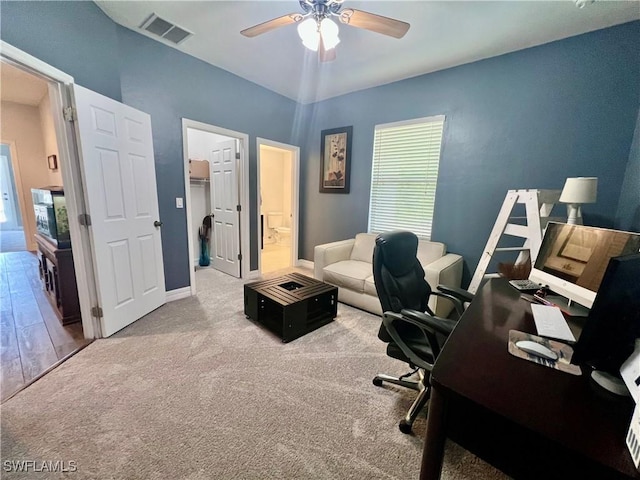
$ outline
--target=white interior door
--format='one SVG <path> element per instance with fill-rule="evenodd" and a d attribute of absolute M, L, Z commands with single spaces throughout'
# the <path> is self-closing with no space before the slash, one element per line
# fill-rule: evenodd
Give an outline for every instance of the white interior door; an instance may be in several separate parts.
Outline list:
<path fill-rule="evenodd" d="M 153 147 L 150 116 L 137 110 L 79 86 L 74 85 L 74 94 L 77 113 L 77 129 L 82 171 L 85 180 L 87 209 L 91 219 L 90 232 L 99 303 L 102 310 L 101 327 L 103 336 L 108 336 L 130 324 L 165 303 L 165 285 Z"/>
<path fill-rule="evenodd" d="M 210 178 L 212 211 L 214 215 L 212 222 L 212 245 L 211 250 L 212 264 L 214 268 L 239 278 L 240 276 L 239 241 L 238 181 L 237 176 L 238 151 L 236 140 L 228 140 L 215 145 L 210 154 Z"/>
<path fill-rule="evenodd" d="M 12 177 L 9 157 L 0 154 L 0 229 L 13 230 L 20 229 L 20 220 L 18 210 L 15 201 L 15 195 L 13 187 Z"/>

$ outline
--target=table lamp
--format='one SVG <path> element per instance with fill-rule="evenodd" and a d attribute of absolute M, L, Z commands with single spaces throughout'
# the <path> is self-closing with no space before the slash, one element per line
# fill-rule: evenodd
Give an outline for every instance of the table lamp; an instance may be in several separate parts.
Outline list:
<path fill-rule="evenodd" d="M 567 178 L 559 200 L 562 203 L 567 203 L 568 219 L 566 223 L 582 225 L 581 205 L 587 203 L 595 203 L 597 194 L 597 177 L 576 177 L 574 178 Z"/>

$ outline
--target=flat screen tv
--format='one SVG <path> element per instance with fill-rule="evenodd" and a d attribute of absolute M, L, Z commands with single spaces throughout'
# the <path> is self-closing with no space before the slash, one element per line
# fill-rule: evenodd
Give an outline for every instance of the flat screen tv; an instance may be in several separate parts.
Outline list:
<path fill-rule="evenodd" d="M 640 338 L 640 253 L 612 258 L 608 265 L 598 293 L 574 350 L 572 362 L 577 364 L 586 363 L 597 369 L 617 376 L 621 366 L 634 350 L 636 338 Z"/>
<path fill-rule="evenodd" d="M 530 280 L 547 286 L 554 292 L 586 307 L 591 308 L 611 258 L 640 252 L 640 234 L 596 227 L 548 222 L 539 253 L 529 276 Z"/>

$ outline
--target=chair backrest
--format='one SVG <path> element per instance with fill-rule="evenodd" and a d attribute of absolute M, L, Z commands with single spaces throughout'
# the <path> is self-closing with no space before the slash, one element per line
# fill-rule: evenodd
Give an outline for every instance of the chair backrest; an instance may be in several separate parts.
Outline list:
<path fill-rule="evenodd" d="M 431 313 L 428 308 L 428 300 L 432 290 L 424 277 L 425 273 L 417 257 L 418 239 L 416 235 L 411 232 L 403 231 L 396 231 L 381 234 L 377 236 L 373 256 L 373 270 L 375 286 L 382 308 L 383 312 L 390 311 L 398 313 L 403 309 L 411 309 Z M 391 340 L 384 326 L 381 326 L 378 337 L 383 341 L 390 342 Z M 405 328 L 417 329 L 418 328 L 407 324 Z"/>

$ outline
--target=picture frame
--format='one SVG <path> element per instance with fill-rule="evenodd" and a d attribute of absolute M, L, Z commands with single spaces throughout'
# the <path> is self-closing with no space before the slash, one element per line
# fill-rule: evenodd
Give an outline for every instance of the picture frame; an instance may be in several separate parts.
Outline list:
<path fill-rule="evenodd" d="M 348 194 L 350 190 L 350 172 L 351 156 L 352 136 L 353 126 L 348 126 L 331 129 L 321 130 L 321 137 L 320 193 L 339 193 Z"/>
<path fill-rule="evenodd" d="M 48 161 L 48 166 L 50 170 L 57 170 L 58 167 L 57 162 L 57 156 L 55 155 L 51 155 L 47 157 Z"/>

